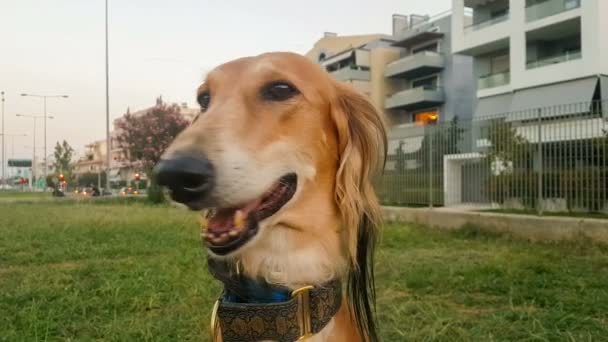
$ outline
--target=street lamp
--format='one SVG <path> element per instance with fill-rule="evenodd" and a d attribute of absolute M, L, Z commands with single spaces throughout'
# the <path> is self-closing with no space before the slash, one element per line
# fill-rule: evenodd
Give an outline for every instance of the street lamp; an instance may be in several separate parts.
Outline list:
<path fill-rule="evenodd" d="M 5 144 L 4 133 L 5 129 L 4 114 L 4 104 L 5 102 L 4 91 L 0 91 L 1 99 L 1 104 L 2 124 L 2 183 L 0 184 L 6 184 L 5 171 Z"/>
<path fill-rule="evenodd" d="M 47 141 L 46 137 L 47 133 L 46 122 L 47 115 L 46 108 L 46 102 L 47 98 L 68 98 L 68 95 L 42 95 L 22 93 L 21 96 L 26 97 L 32 97 L 43 98 L 44 108 L 44 149 L 44 176 L 46 180 L 47 172 L 48 168 L 46 154 L 47 156 Z M 44 190 L 45 192 L 46 190 L 46 186 Z"/>
<path fill-rule="evenodd" d="M 110 124 L 109 111 L 109 48 L 108 25 L 108 0 L 105 0 L 105 65 L 106 107 L 106 164 L 106 191 L 109 191 L 110 187 L 110 165 L 111 155 L 110 157 L 111 149 Z"/>
<path fill-rule="evenodd" d="M 36 120 L 42 118 L 44 118 L 46 123 L 46 119 L 54 119 L 54 117 L 53 116 L 43 115 L 45 116 L 30 115 L 16 114 L 17 117 L 20 117 L 33 119 L 33 151 L 34 149 L 33 156 L 33 161 L 32 170 L 34 175 L 36 175 L 36 168 L 37 170 L 36 161 L 36 151 L 35 153 L 36 147 Z M 45 173 L 44 171 L 45 178 L 45 182 L 46 180 L 46 169 L 47 165 L 45 160 Z M 45 154 L 44 154 L 46 157 L 46 140 L 45 143 L 45 147 L 44 145 Z M 45 133 L 45 137 L 46 139 L 46 135 Z M 45 186 L 45 190 L 46 192 L 46 188 Z"/>

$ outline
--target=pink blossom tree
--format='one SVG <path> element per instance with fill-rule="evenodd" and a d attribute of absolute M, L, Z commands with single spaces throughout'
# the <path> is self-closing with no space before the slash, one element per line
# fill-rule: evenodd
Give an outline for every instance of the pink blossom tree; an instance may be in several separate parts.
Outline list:
<path fill-rule="evenodd" d="M 158 192 L 158 187 L 156 187 L 152 175 L 152 169 L 157 164 L 165 150 L 176 136 L 189 125 L 189 121 L 180 113 L 180 108 L 176 105 L 166 105 L 159 97 L 155 106 L 142 115 L 134 115 L 128 112 L 118 121 L 117 126 L 120 131 L 116 138 L 119 145 L 125 151 L 127 162 L 131 167 L 140 170 L 145 173 L 152 182 L 149 192 L 150 196 L 160 196 L 159 201 L 162 201 L 162 193 Z"/>

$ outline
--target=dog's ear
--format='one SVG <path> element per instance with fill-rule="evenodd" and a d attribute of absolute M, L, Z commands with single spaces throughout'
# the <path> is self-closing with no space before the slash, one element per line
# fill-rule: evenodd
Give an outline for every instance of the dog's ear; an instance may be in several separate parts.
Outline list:
<path fill-rule="evenodd" d="M 332 107 L 332 117 L 337 129 L 339 157 L 339 164 L 336 176 L 336 201 L 341 213 L 343 224 L 347 238 L 347 247 L 351 262 L 351 269 L 349 273 L 348 290 L 352 313 L 357 323 L 360 333 L 364 339 L 372 341 L 377 340 L 372 309 L 375 301 L 373 266 L 373 254 L 381 223 L 381 210 L 373 185 L 374 177 L 384 168 L 387 146 L 386 126 L 383 115 L 377 111 L 367 99 L 347 85 L 336 82 L 336 92 Z"/>

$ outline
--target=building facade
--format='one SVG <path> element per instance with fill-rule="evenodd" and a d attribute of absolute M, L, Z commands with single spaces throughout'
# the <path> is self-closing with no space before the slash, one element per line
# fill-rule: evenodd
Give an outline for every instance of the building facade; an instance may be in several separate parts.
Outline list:
<path fill-rule="evenodd" d="M 608 2 L 600 0 L 453 0 L 452 43 L 454 52 L 473 57 L 479 103 L 474 116 L 497 115 L 524 111 L 528 109 L 564 105 L 563 110 L 542 114 L 542 116 L 557 116 L 577 114 L 566 107 L 570 104 L 590 102 L 608 98 L 608 40 L 608 22 L 602 18 L 608 11 Z"/>
<path fill-rule="evenodd" d="M 366 36 L 367 40 L 359 40 L 360 45 L 341 44 L 347 48 L 343 50 L 312 49 L 306 56 L 318 63 L 338 80 L 349 83 L 368 97 L 377 110 L 384 113 L 390 124 L 388 154 L 386 169 L 391 172 L 401 164 L 408 169 L 415 169 L 421 165 L 416 155 L 422 148 L 429 125 L 451 122 L 457 118 L 462 121 L 471 118 L 476 102 L 475 85 L 473 77 L 473 59 L 469 56 L 456 55 L 452 53 L 451 40 L 452 19 L 449 11 L 433 17 L 416 15 L 393 15 L 393 33 L 389 36 L 384 35 Z M 340 37 L 333 35 L 321 39 L 315 46 L 326 40 L 348 42 L 353 40 L 352 36 Z M 407 155 L 404 160 L 397 161 L 397 155 Z"/>

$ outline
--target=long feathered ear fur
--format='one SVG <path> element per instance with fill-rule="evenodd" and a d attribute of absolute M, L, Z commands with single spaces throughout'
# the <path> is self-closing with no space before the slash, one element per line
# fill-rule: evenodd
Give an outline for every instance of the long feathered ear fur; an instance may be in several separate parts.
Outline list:
<path fill-rule="evenodd" d="M 366 341 L 377 341 L 375 315 L 375 293 L 373 263 L 374 250 L 379 234 L 379 229 L 382 221 L 380 206 L 373 187 L 373 178 L 383 169 L 386 156 L 387 144 L 386 128 L 383 115 L 377 112 L 371 103 L 349 86 L 336 82 L 336 97 L 332 112 L 333 119 L 337 127 L 339 150 L 339 165 L 336 177 L 336 200 L 340 210 L 346 235 L 347 248 L 351 262 L 348 278 L 347 291 L 350 311 L 356 322 L 361 337 Z"/>

